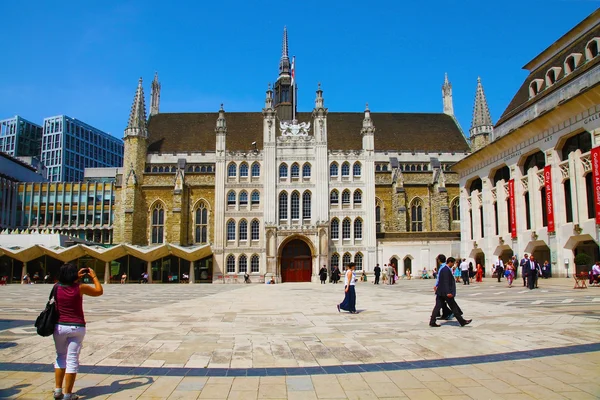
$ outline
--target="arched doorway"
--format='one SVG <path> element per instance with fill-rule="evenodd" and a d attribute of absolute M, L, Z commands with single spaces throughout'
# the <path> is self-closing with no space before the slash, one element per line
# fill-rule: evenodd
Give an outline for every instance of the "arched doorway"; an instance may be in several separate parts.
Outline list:
<path fill-rule="evenodd" d="M 312 254 L 309 245 L 301 239 L 294 239 L 286 244 L 282 251 L 280 260 L 281 274 L 282 282 L 310 282 L 312 274 Z"/>
<path fill-rule="evenodd" d="M 404 267 L 404 275 L 411 276 L 412 274 L 412 259 L 408 256 L 406 256 L 403 261 Z"/>

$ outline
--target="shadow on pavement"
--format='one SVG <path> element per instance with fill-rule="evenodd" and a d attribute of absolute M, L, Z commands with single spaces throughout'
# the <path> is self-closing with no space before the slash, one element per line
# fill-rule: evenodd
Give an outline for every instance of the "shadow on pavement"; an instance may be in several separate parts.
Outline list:
<path fill-rule="evenodd" d="M 5 349 L 17 346 L 18 344 L 15 342 L 0 342 L 0 349 Z"/>
<path fill-rule="evenodd" d="M 0 389 L 0 398 L 7 398 L 14 397 L 19 394 L 22 390 L 23 389 L 31 385 L 29 384 L 18 384 L 8 388 Z"/>
<path fill-rule="evenodd" d="M 125 379 L 115 380 L 109 385 L 95 386 L 81 389 L 77 391 L 77 394 L 81 396 L 85 399 L 92 399 L 96 397 L 104 396 L 114 394 L 123 391 L 153 384 L 155 378 L 143 376 L 141 377 L 133 377 Z"/>
<path fill-rule="evenodd" d="M 22 327 L 25 326 L 32 327 L 33 329 L 34 324 L 34 320 L 16 320 L 4 319 L 0 319 L 0 331 L 3 330 Z"/>

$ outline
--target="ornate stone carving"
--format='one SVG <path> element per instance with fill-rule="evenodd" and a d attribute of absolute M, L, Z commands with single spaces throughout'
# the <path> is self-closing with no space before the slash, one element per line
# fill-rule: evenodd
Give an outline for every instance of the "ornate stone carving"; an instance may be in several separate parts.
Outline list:
<path fill-rule="evenodd" d="M 308 136 L 308 132 L 310 128 L 310 122 L 305 122 L 299 123 L 296 121 L 289 122 L 281 121 L 280 126 L 282 136 Z"/>

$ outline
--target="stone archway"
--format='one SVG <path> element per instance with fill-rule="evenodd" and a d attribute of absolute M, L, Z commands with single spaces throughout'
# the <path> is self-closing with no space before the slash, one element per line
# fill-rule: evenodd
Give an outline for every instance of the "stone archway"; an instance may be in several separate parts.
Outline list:
<path fill-rule="evenodd" d="M 280 260 L 280 271 L 282 283 L 289 282 L 311 282 L 313 265 L 313 254 L 310 246 L 304 239 L 297 237 L 290 240 L 281 247 Z"/>

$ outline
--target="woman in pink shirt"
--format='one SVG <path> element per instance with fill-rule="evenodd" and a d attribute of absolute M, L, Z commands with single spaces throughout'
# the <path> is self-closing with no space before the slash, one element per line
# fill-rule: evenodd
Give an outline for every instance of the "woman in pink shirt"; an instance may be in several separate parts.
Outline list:
<path fill-rule="evenodd" d="M 59 317 L 53 336 L 57 355 L 55 363 L 55 383 L 54 398 L 67 400 L 80 399 L 77 395 L 72 392 L 79 366 L 79 356 L 86 330 L 82 296 L 86 295 L 95 297 L 103 294 L 103 288 L 94 271 L 88 268 L 83 268 L 78 271 L 76 266 L 72 264 L 66 264 L 61 267 L 58 279 L 56 295 L 56 301 Z M 92 279 L 94 286 L 78 283 L 87 273 Z M 65 383 L 64 394 L 63 391 L 63 379 Z"/>

